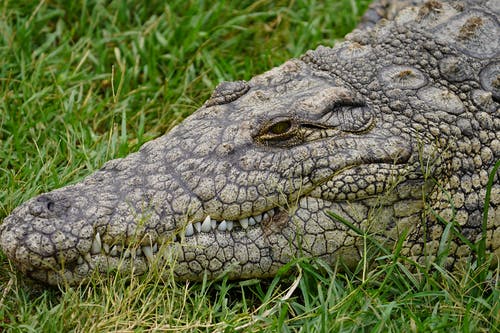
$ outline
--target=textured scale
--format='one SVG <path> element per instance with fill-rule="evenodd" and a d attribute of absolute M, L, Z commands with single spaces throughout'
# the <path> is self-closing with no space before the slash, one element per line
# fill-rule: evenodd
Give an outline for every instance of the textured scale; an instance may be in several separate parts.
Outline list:
<path fill-rule="evenodd" d="M 356 265 L 363 252 L 363 242 L 353 230 L 326 215 L 330 210 L 389 245 L 406 233 L 402 253 L 419 261 L 435 258 L 445 226 L 437 217 L 454 222 L 461 233 L 472 242 L 479 242 L 488 177 L 500 156 L 500 50 L 499 1 L 420 1 L 379 1 L 366 13 L 364 23 L 333 48 L 322 46 L 246 82 L 221 82 L 205 105 L 166 135 L 145 144 L 138 152 L 109 163 L 79 183 L 38 196 L 17 208 L 0 224 L 0 246 L 14 265 L 29 276 L 49 284 L 76 283 L 86 279 L 92 272 L 134 268 L 134 273 L 140 274 L 156 263 L 175 261 L 173 272 L 180 279 L 201 279 L 205 273 L 210 278 L 225 274 L 238 279 L 273 276 L 281 266 L 298 255 L 317 256 L 333 264 L 339 261 L 350 267 Z M 486 234 L 487 251 L 497 259 L 500 255 L 500 187 L 497 174 L 492 188 Z M 454 237 L 446 264 L 455 268 L 470 256 L 470 248 Z"/>

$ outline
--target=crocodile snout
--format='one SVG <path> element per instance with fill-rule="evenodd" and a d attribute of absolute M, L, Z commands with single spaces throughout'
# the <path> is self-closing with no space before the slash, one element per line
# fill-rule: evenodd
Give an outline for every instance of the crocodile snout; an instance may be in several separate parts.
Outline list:
<path fill-rule="evenodd" d="M 2 223 L 0 233 L 0 246 L 16 266 L 26 273 L 49 268 L 53 270 L 57 270 L 76 261 L 80 253 L 86 252 L 90 249 L 94 231 L 92 224 L 84 219 L 75 220 L 71 224 L 66 221 L 79 214 L 79 210 L 71 204 L 71 196 L 63 191 L 57 191 L 45 194 L 32 199 L 19 207 Z"/>

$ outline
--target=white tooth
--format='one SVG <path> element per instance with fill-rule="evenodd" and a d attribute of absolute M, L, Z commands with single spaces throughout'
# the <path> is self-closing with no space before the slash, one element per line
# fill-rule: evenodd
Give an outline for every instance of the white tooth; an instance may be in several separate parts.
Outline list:
<path fill-rule="evenodd" d="M 212 230 L 215 230 L 217 227 L 217 221 L 213 219 L 209 222 L 211 222 L 211 226 Z"/>
<path fill-rule="evenodd" d="M 196 222 L 194 225 L 195 230 L 199 233 L 201 232 L 201 227 L 202 229 L 201 224 L 201 222 Z"/>
<path fill-rule="evenodd" d="M 77 261 L 78 264 L 80 265 L 84 263 L 83 257 L 82 256 L 78 256 Z"/>
<path fill-rule="evenodd" d="M 110 253 L 108 253 L 112 256 L 117 256 L 118 252 L 116 244 L 115 246 L 114 246 L 110 249 Z"/>
<path fill-rule="evenodd" d="M 154 243 L 153 248 L 152 246 L 153 253 L 156 253 L 158 250 L 158 243 Z"/>
<path fill-rule="evenodd" d="M 186 226 L 185 233 L 185 235 L 188 236 L 188 237 L 193 235 L 194 234 L 194 230 L 193 225 L 194 224 L 190 223 Z"/>
<path fill-rule="evenodd" d="M 242 226 L 245 225 L 246 225 L 246 228 L 244 229 L 248 228 L 248 217 L 244 217 L 246 218 L 243 218 L 240 220 L 239 221 Z"/>
<path fill-rule="evenodd" d="M 262 220 L 262 215 L 256 215 L 258 216 L 254 216 L 255 221 L 258 223 L 260 223 Z"/>
<path fill-rule="evenodd" d="M 148 260 L 148 261 L 152 262 L 154 258 L 151 246 L 143 246 L 142 249 L 142 251 Z"/>
<path fill-rule="evenodd" d="M 231 231 L 233 228 L 233 221 L 226 221 L 226 227 L 228 231 Z"/>
<path fill-rule="evenodd" d="M 131 255 L 130 251 L 127 247 L 127 250 L 126 248 L 123 254 L 124 259 L 125 258 L 129 258 Z"/>
<path fill-rule="evenodd" d="M 262 219 L 263 220 L 268 220 L 269 219 L 269 215 L 266 213 L 264 213 Z"/>
<path fill-rule="evenodd" d="M 249 217 L 248 220 L 248 224 L 251 226 L 255 225 L 256 223 L 255 219 L 253 217 Z"/>
<path fill-rule="evenodd" d="M 223 220 L 218 226 L 218 230 L 222 231 L 226 231 L 227 227 L 227 224 L 225 220 Z"/>
<path fill-rule="evenodd" d="M 211 219 L 210 216 L 207 216 L 203 222 L 201 226 L 201 231 L 207 233 L 212 229 Z"/>
<path fill-rule="evenodd" d="M 109 254 L 110 250 L 110 248 L 108 244 L 104 243 L 103 246 L 104 252 L 107 254 Z"/>
<path fill-rule="evenodd" d="M 100 235 L 99 233 L 96 233 L 96 235 L 92 243 L 91 248 L 91 254 L 97 254 L 101 252 L 102 246 Z"/>
<path fill-rule="evenodd" d="M 92 261 L 92 259 L 89 253 L 86 253 L 86 255 L 85 253 L 83 257 L 84 261 L 85 261 L 90 265 Z"/>

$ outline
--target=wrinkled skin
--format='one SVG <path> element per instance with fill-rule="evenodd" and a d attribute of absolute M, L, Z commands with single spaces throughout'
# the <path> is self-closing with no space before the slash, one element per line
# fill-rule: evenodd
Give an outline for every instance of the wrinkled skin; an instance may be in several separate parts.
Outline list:
<path fill-rule="evenodd" d="M 496 37 L 500 32 L 493 1 L 460 11 L 448 4 L 432 1 L 421 8 L 406 8 L 392 23 L 381 22 L 371 30 L 356 31 L 334 48 L 320 47 L 248 81 L 221 84 L 204 106 L 167 134 L 144 145 L 139 151 L 125 158 L 111 161 L 81 182 L 35 197 L 14 210 L 0 226 L 0 246 L 12 262 L 26 274 L 47 284 L 78 283 L 95 271 L 118 269 L 142 274 L 153 262 L 172 261 L 174 274 L 180 279 L 213 278 L 226 273 L 232 278 L 269 277 L 293 257 L 302 255 L 320 257 L 333 264 L 339 261 L 351 267 L 358 263 L 364 244 L 353 229 L 326 214 L 331 211 L 389 245 L 404 234 L 403 253 L 418 260 L 435 256 L 444 227 L 436 218 L 438 214 L 446 220 L 455 221 L 463 235 L 474 243 L 481 238 L 481 221 L 488 176 L 500 155 L 500 128 L 498 79 L 500 46 Z M 500 188 L 497 176 L 492 189 L 486 238 L 488 252 L 498 257 L 500 245 Z M 469 255 L 468 247 L 453 238 L 447 264 L 455 265 Z M 131 256 L 124 250 L 131 246 L 135 251 Z"/>

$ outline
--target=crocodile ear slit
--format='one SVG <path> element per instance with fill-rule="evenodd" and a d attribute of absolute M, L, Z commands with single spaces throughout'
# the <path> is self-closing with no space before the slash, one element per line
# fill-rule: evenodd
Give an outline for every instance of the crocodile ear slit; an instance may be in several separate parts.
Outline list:
<path fill-rule="evenodd" d="M 246 81 L 236 81 L 234 82 L 222 82 L 218 84 L 211 96 L 204 104 L 205 107 L 207 107 L 226 104 L 234 101 L 245 94 L 250 88 L 250 87 Z"/>

